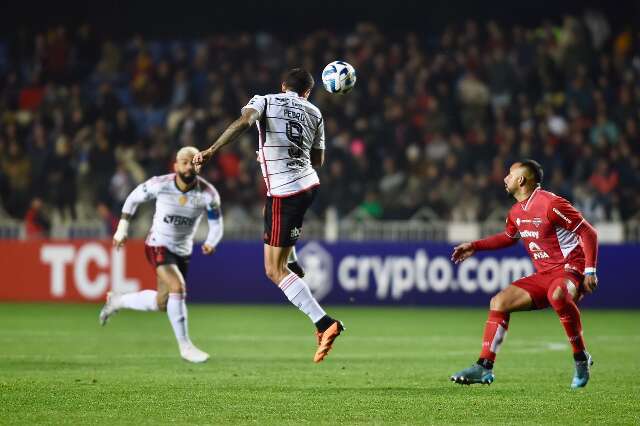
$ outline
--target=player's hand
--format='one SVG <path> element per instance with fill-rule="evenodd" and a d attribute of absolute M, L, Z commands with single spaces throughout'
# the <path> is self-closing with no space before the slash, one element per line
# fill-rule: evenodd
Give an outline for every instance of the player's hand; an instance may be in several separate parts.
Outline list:
<path fill-rule="evenodd" d="M 468 242 L 469 243 L 464 243 L 459 245 L 455 247 L 453 252 L 451 256 L 451 261 L 457 264 L 463 261 L 472 256 L 475 252 L 472 244 Z"/>
<path fill-rule="evenodd" d="M 210 255 L 214 253 L 216 249 L 216 248 L 207 244 L 203 244 L 202 247 L 202 253 L 205 255 Z"/>
<path fill-rule="evenodd" d="M 593 274 L 586 274 L 584 279 L 583 282 L 583 288 L 586 293 L 591 294 L 597 289 L 598 283 L 598 279 L 596 274 L 595 273 Z"/>
<path fill-rule="evenodd" d="M 201 168 L 209 161 L 213 154 L 208 148 L 207 150 L 201 151 L 196 154 L 193 158 L 192 162 L 194 166 L 196 173 L 200 173 Z"/>
<path fill-rule="evenodd" d="M 113 238 L 112 245 L 118 250 L 122 247 L 123 247 L 126 242 L 127 238 L 126 236 L 120 236 L 116 234 Z"/>

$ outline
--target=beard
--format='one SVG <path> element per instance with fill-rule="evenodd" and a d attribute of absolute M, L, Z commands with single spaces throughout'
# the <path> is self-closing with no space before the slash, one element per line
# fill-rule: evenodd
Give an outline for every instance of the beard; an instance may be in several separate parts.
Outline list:
<path fill-rule="evenodd" d="M 193 183 L 196 179 L 197 175 L 194 173 L 188 174 L 182 173 L 178 173 L 178 174 L 180 178 L 185 184 L 189 185 Z"/>

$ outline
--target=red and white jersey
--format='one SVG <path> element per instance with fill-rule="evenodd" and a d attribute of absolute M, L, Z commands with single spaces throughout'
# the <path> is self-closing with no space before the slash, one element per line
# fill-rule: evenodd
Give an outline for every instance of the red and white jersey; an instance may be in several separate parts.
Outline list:
<path fill-rule="evenodd" d="M 293 91 L 288 91 L 284 93 L 263 95 L 255 95 L 243 109 L 252 108 L 259 112 L 260 116 L 257 122 L 259 137 L 258 155 L 267 190 L 267 195 L 274 197 L 287 197 L 319 185 L 319 178 L 311 163 L 311 149 L 325 149 L 324 123 L 320 110 L 310 102 Z"/>
<path fill-rule="evenodd" d="M 570 269 L 582 273 L 585 266 L 585 256 L 576 231 L 582 224 L 584 220 L 582 216 L 567 200 L 550 192 L 537 188 L 527 200 L 514 204 L 507 217 L 505 232 L 510 238 L 521 238 L 537 271 L 544 272 L 560 268 Z"/>
<path fill-rule="evenodd" d="M 137 186 L 126 199 L 121 212 L 132 215 L 136 212 L 138 205 L 148 201 L 155 200 L 155 212 L 153 218 L 153 223 L 146 240 L 146 244 L 150 246 L 163 246 L 179 256 L 186 256 L 191 255 L 194 235 L 202 217 L 206 211 L 209 228 L 206 243 L 213 247 L 217 245 L 222 236 L 222 220 L 219 195 L 214 186 L 197 176 L 198 184 L 188 191 L 184 192 L 179 189 L 175 181 L 176 175 L 172 173 L 166 175 L 153 177 Z"/>

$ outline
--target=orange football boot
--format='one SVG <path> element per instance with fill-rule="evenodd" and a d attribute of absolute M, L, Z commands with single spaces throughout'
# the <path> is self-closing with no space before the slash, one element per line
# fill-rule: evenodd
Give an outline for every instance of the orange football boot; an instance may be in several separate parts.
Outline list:
<path fill-rule="evenodd" d="M 335 321 L 334 323 L 323 332 L 316 332 L 316 336 L 318 340 L 318 347 L 314 357 L 314 362 L 317 363 L 321 362 L 328 354 L 331 349 L 333 344 L 335 340 L 341 333 L 344 329 L 343 323 L 339 321 Z"/>

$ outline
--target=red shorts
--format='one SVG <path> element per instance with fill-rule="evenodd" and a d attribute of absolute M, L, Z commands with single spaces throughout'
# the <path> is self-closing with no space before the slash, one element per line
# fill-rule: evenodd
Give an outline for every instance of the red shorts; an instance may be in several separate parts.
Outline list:
<path fill-rule="evenodd" d="M 543 272 L 533 273 L 535 274 L 519 279 L 511 284 L 526 291 L 532 298 L 534 305 L 534 309 L 542 309 L 550 306 L 547 295 L 550 287 L 557 279 L 569 279 L 575 286 L 579 293 L 581 290 L 581 286 L 584 276 L 575 271 L 562 269 L 557 271 Z"/>
<path fill-rule="evenodd" d="M 180 256 L 172 252 L 163 246 L 150 246 L 145 244 L 145 252 L 148 262 L 155 268 L 161 265 L 175 264 L 186 279 L 190 260 L 190 256 Z"/>

